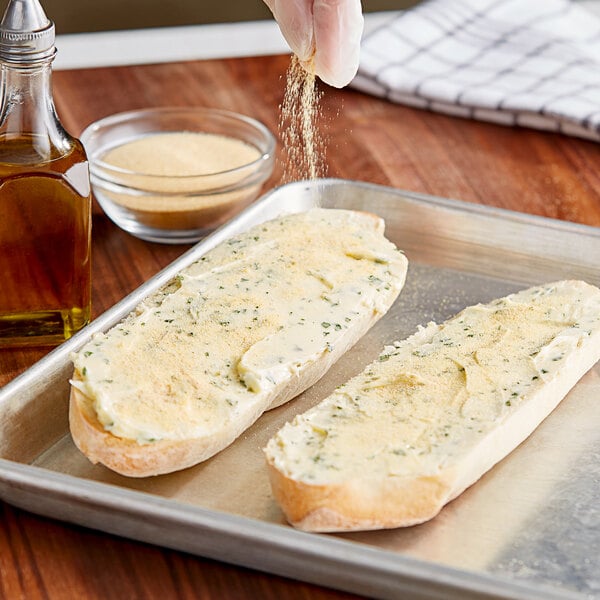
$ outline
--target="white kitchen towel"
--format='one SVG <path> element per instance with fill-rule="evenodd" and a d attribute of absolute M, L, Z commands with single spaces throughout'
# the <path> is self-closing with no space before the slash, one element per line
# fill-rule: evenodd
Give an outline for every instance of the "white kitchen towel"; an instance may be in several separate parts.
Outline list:
<path fill-rule="evenodd" d="M 359 71 L 351 85 L 358 89 L 396 102 L 458 116 L 554 131 L 600 141 L 600 18 L 570 0 L 430 0 L 399 14 L 363 38 Z"/>

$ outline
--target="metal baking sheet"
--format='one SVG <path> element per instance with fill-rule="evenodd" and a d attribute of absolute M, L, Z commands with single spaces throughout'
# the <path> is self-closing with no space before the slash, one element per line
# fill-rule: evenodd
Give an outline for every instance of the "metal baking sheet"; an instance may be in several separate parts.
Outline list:
<path fill-rule="evenodd" d="M 587 598 L 600 596 L 600 410 L 600 364 L 593 368 L 530 438 L 428 523 L 405 529 L 346 534 L 308 534 L 288 527 L 271 495 L 261 450 L 269 437 L 286 421 L 315 403 L 375 358 L 383 345 L 411 334 L 419 324 L 451 316 L 467 305 L 484 302 L 529 285 L 565 278 L 579 278 L 600 286 L 600 229 L 354 182 L 324 180 L 289 184 L 273 190 L 0 391 L 0 498 L 33 512 L 120 535 L 372 597 L 397 598 L 403 593 L 412 598 Z M 288 404 L 266 414 L 231 446 L 206 462 L 181 472 L 142 480 L 125 478 L 88 462 L 74 447 L 67 429 L 69 354 L 84 344 L 94 332 L 109 328 L 180 270 L 223 239 L 280 213 L 304 210 L 314 205 L 368 210 L 385 218 L 388 237 L 404 250 L 410 262 L 406 287 L 389 313 L 312 388 Z"/>

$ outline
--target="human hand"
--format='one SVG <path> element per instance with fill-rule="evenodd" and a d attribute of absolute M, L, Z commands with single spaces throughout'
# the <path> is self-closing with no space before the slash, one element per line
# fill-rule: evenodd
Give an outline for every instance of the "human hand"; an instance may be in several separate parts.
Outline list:
<path fill-rule="evenodd" d="M 360 0 L 263 0 L 272 12 L 286 40 L 305 68 L 311 70 L 325 82 L 335 87 L 343 87 L 349 83 L 357 72 L 359 60 L 360 42 L 364 23 Z"/>

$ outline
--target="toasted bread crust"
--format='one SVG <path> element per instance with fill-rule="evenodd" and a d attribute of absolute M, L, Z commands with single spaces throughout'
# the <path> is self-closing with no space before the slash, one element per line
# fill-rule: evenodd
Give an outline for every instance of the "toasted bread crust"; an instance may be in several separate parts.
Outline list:
<path fill-rule="evenodd" d="M 446 476 L 409 479 L 390 479 L 371 481 L 355 481 L 338 485 L 312 485 L 286 477 L 268 458 L 267 463 L 272 491 L 290 524 L 301 530 L 325 532 L 359 531 L 415 525 L 433 518 L 447 501 L 451 492 L 451 482 L 446 480 Z"/>
<path fill-rule="evenodd" d="M 96 417 L 91 400 L 80 391 L 72 386 L 69 407 L 69 420 L 72 437 L 76 445 L 94 464 L 101 463 L 118 473 L 132 477 L 143 477 L 171 472 L 175 468 L 182 469 L 207 459 L 233 440 L 245 428 L 240 424 L 236 429 L 230 426 L 212 435 L 197 439 L 179 441 L 161 440 L 146 444 L 140 444 L 135 441 L 115 436 L 105 429 Z M 81 379 L 75 373 L 74 380 Z"/>

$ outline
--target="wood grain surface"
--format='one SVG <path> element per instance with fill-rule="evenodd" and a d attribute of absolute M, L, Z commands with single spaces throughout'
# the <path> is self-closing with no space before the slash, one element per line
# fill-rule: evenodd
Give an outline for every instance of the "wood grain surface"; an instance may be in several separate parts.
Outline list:
<path fill-rule="evenodd" d="M 370 182 L 596 226 L 600 226 L 600 145 L 555 134 L 470 121 L 399 106 L 347 89 L 323 88 L 321 130 L 327 141 L 328 176 Z M 0 598 L 290 598 L 351 598 L 345 594 L 114 537 L 34 516 L 0 503 Z M 92 121 L 120 111 L 157 106 L 210 106 L 237 111 L 261 120 L 276 134 L 289 56 L 276 56 L 57 72 L 54 76 L 55 102 L 65 127 L 76 136 Z M 95 204 L 93 227 L 93 316 L 99 315 L 186 250 L 189 246 L 170 246 L 143 242 L 117 229 Z M 0 385 L 4 385 L 48 352 L 48 348 L 0 349 Z M 282 168 L 280 159 L 266 189 L 281 183 Z"/>

